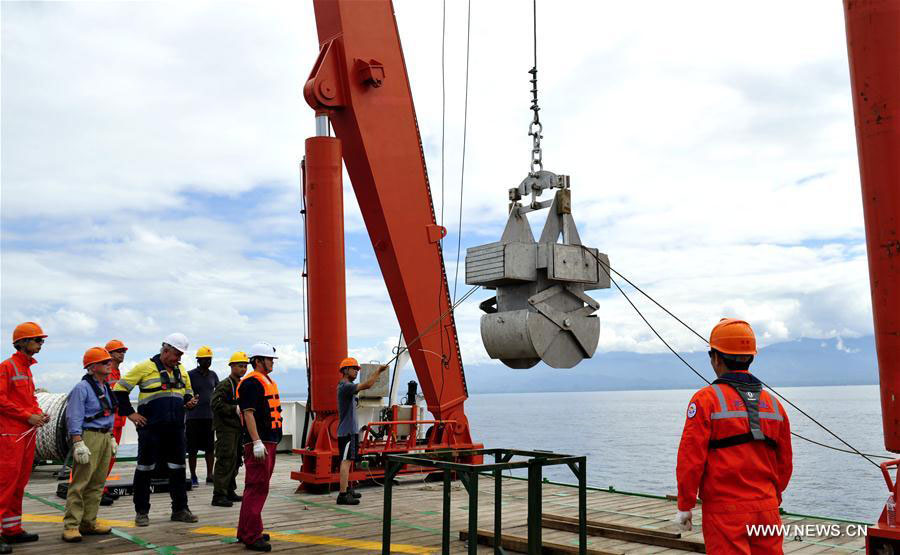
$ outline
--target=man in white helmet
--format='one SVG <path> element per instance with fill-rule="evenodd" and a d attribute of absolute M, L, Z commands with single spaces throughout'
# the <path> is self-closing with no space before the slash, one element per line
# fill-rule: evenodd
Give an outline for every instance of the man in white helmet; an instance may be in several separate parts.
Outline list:
<path fill-rule="evenodd" d="M 236 537 L 250 550 L 267 552 L 272 550 L 267 535 L 263 533 L 263 525 L 261 515 L 268 493 L 270 480 L 275 466 L 276 448 L 282 437 L 282 421 L 280 401 L 277 386 L 271 377 L 277 355 L 274 346 L 261 342 L 252 346 L 249 355 L 252 371 L 247 373 L 239 383 L 236 395 L 244 424 L 242 437 L 245 471 L 245 487 Z"/>
<path fill-rule="evenodd" d="M 160 353 L 138 364 L 120 378 L 114 389 L 118 402 L 118 412 L 134 423 L 138 432 L 138 459 L 134 479 L 134 501 L 136 513 L 135 522 L 137 526 L 149 526 L 150 482 L 158 464 L 165 464 L 169 475 L 169 486 L 172 503 L 171 520 L 191 523 L 199 521 L 188 507 L 185 480 L 185 410 L 195 407 L 198 401 L 193 395 L 188 372 L 180 362 L 182 356 L 188 349 L 188 339 L 182 333 L 172 333 L 163 340 Z M 135 412 L 128 396 L 134 387 L 139 387 L 138 408 Z"/>

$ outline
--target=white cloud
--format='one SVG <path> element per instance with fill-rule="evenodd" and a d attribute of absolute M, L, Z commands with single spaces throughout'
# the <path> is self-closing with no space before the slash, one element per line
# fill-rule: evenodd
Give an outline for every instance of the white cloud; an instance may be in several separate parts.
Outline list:
<path fill-rule="evenodd" d="M 2 23 L 2 327 L 3 337 L 21 320 L 39 320 L 52 336 L 40 358 L 48 371 L 77 373 L 83 348 L 115 336 L 133 346 L 128 361 L 154 353 L 162 336 L 176 329 L 215 348 L 217 365 L 258 339 L 272 341 L 282 353 L 280 372 L 304 371 L 301 312 L 299 184 L 297 165 L 314 118 L 299 93 L 318 52 L 311 5 L 291 3 L 137 3 L 6 3 Z M 751 319 L 764 345 L 804 337 L 852 337 L 871 333 L 871 314 L 841 6 L 810 0 L 788 3 L 699 2 L 691 5 L 563 2 L 539 6 L 539 77 L 546 169 L 572 175 L 575 218 L 585 242 L 610 254 L 612 264 L 705 334 L 722 314 Z M 510 0 L 473 3 L 463 247 L 496 240 L 506 219 L 506 190 L 524 178 L 530 153 L 528 122 L 531 11 Z M 441 3 L 399 0 L 395 3 L 438 218 L 451 230 L 443 249 L 452 282 L 459 194 L 465 59 L 465 4 L 448 2 L 444 180 L 441 176 Z M 365 359 L 388 359 L 399 329 L 371 249 L 349 177 L 345 176 L 350 351 Z M 660 351 L 664 348 L 615 291 L 594 293 L 601 302 L 601 350 Z M 480 343 L 478 301 L 489 295 L 480 291 L 455 314 L 465 363 L 489 361 Z M 704 348 L 695 337 L 641 299 L 649 317 L 679 350 Z M 537 232 L 544 216 L 532 219 Z"/>

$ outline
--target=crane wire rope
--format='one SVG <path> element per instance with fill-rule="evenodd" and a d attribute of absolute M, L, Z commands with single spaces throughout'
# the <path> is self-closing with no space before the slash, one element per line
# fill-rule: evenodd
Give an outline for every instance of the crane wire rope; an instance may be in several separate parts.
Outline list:
<path fill-rule="evenodd" d="M 647 319 L 621 287 L 612 275 L 614 273 L 628 283 L 655 304 L 708 344 L 707 340 L 695 330 L 665 308 L 648 294 L 641 289 L 587 248 L 582 247 L 584 251 L 590 253 L 598 262 L 617 289 L 659 340 L 684 364 L 706 383 L 711 383 L 689 363 L 670 345 Z M 879 464 L 873 461 L 869 457 L 889 460 L 892 458 L 881 455 L 862 453 L 823 424 L 807 413 L 766 383 L 760 380 L 763 385 L 777 396 L 850 449 L 848 450 L 828 445 L 811 439 L 792 431 L 791 435 L 814 444 L 837 451 L 858 455 L 876 467 L 880 468 Z"/>
<path fill-rule="evenodd" d="M 463 203 L 465 171 L 467 136 L 467 124 L 469 80 L 470 42 L 471 18 L 471 0 L 468 0 L 467 7 L 466 61 L 465 70 L 463 125 L 462 150 L 461 162 L 460 185 L 459 207 L 455 271 L 452 302 L 456 300 L 459 269 L 459 264 L 461 248 L 461 234 L 463 215 Z"/>

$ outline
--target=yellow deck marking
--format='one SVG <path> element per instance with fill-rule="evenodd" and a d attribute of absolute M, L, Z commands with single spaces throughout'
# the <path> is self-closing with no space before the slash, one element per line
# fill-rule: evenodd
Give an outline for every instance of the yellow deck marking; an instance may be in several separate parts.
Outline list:
<path fill-rule="evenodd" d="M 323 545 L 332 545 L 374 551 L 380 551 L 382 547 L 381 542 L 370 541 L 304 534 L 285 534 L 269 531 L 271 539 L 293 543 Z M 437 548 L 433 548 L 404 544 L 391 544 L 391 553 L 428 554 L 435 552 Z M 236 528 L 214 527 L 202 527 L 192 530 L 193 533 L 224 536 L 234 538 L 236 534 Z"/>
<path fill-rule="evenodd" d="M 56 523 L 63 523 L 63 515 L 41 515 L 23 514 L 21 519 L 25 522 Z M 97 519 L 97 523 L 114 527 L 122 528 L 123 527 L 132 528 L 136 526 L 133 521 L 112 520 L 104 519 Z"/>

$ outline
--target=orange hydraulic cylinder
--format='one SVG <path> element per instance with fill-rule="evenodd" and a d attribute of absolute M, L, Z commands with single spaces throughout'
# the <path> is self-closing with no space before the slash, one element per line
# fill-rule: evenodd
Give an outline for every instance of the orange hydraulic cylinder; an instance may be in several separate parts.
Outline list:
<path fill-rule="evenodd" d="M 338 365 L 347 354 L 347 326 L 342 182 L 341 143 L 338 138 L 318 136 L 306 139 L 305 184 L 306 222 L 309 295 L 308 299 L 311 405 L 310 409 L 319 414 L 337 410 L 336 389 L 340 377 Z"/>
<path fill-rule="evenodd" d="M 885 449 L 900 453 L 900 0 L 844 0 L 844 8 L 865 224 L 876 345 L 879 368 Z"/>

